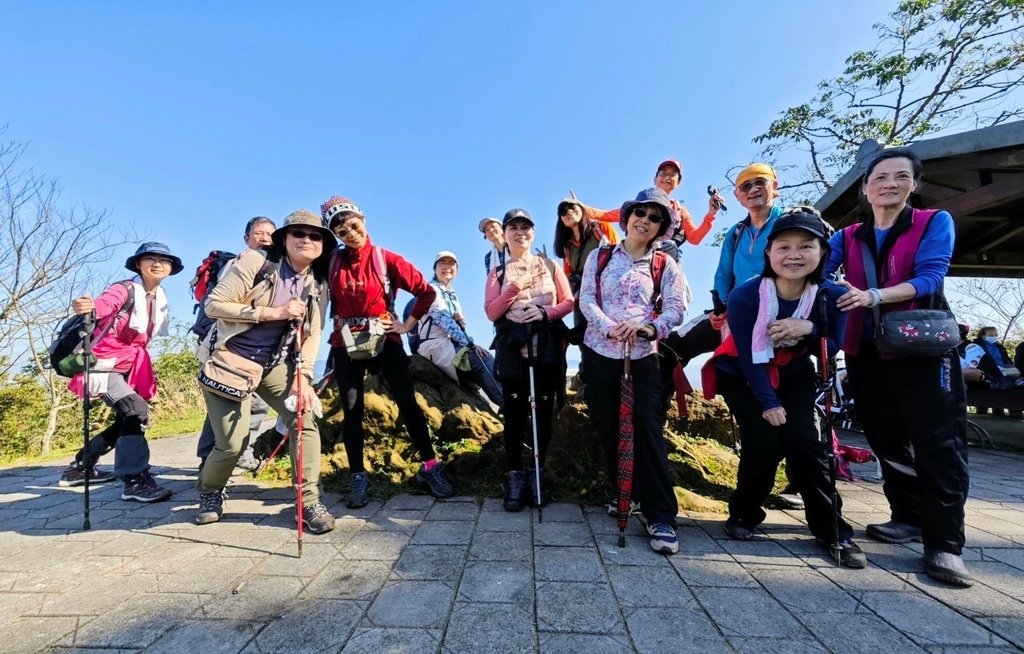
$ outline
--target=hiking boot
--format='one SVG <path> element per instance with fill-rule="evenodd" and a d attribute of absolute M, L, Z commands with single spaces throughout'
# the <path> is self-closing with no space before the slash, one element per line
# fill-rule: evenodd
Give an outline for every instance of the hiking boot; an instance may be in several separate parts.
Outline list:
<path fill-rule="evenodd" d="M 867 536 L 873 539 L 888 543 L 898 544 L 921 541 L 921 528 L 890 520 L 889 522 L 878 524 L 871 524 L 866 527 L 866 532 Z"/>
<path fill-rule="evenodd" d="M 194 517 L 194 522 L 198 525 L 208 524 L 219 521 L 223 514 L 223 505 L 226 494 L 224 489 L 200 494 L 199 503 L 199 508 Z"/>
<path fill-rule="evenodd" d="M 866 556 L 856 543 L 850 539 L 846 539 L 839 542 L 839 566 L 854 569 L 861 569 L 865 568 L 867 564 L 867 560 Z M 832 555 L 832 544 L 818 539 L 818 544 Z"/>
<path fill-rule="evenodd" d="M 417 473 L 415 478 L 418 483 L 427 487 L 431 495 L 438 498 L 444 498 L 451 497 L 454 493 L 454 488 L 445 476 L 442 464 L 436 464 L 432 470 L 428 471 L 423 466 Z"/>
<path fill-rule="evenodd" d="M 235 468 L 253 472 L 257 470 L 260 465 L 260 461 L 251 454 L 246 452 L 237 460 L 234 466 Z"/>
<path fill-rule="evenodd" d="M 675 529 L 666 523 L 653 523 L 646 526 L 647 533 L 651 536 L 650 545 L 655 552 L 668 555 L 672 555 L 678 553 L 678 541 Z"/>
<path fill-rule="evenodd" d="M 641 510 L 640 503 L 636 501 L 630 501 L 630 507 L 626 517 L 642 515 Z M 617 500 L 613 500 L 606 505 L 607 514 L 612 517 L 617 518 L 618 516 L 618 504 Z"/>
<path fill-rule="evenodd" d="M 122 492 L 121 499 L 127 501 L 135 501 L 143 503 L 150 503 L 168 499 L 172 495 L 171 491 L 160 486 L 148 472 L 126 478 Z"/>
<path fill-rule="evenodd" d="M 542 468 L 540 471 L 540 492 L 538 495 L 535 469 L 528 468 L 525 473 L 525 480 L 530 500 L 531 507 L 543 507 L 549 502 L 550 498 L 547 491 L 547 485 L 544 478 L 544 472 Z"/>
<path fill-rule="evenodd" d="M 507 480 L 505 483 L 505 493 L 503 505 L 504 509 L 509 512 L 517 512 L 522 510 L 525 504 L 524 499 L 526 476 L 523 471 L 514 470 L 509 472 Z"/>
<path fill-rule="evenodd" d="M 969 587 L 973 585 L 973 579 L 966 567 L 961 555 L 925 548 L 924 561 L 927 575 L 938 580 L 954 585 L 964 587 Z"/>
<path fill-rule="evenodd" d="M 302 511 L 303 521 L 309 532 L 316 535 L 326 533 L 334 529 L 335 525 L 335 518 L 329 512 L 324 504 L 318 501 L 312 504 L 304 506 Z"/>
<path fill-rule="evenodd" d="M 64 487 L 74 487 L 84 485 L 87 476 L 86 469 L 80 466 L 76 463 L 71 463 L 62 473 L 57 486 Z M 94 466 L 88 470 L 88 477 L 90 484 L 107 482 L 116 480 L 118 478 L 111 473 L 99 470 Z"/>
<path fill-rule="evenodd" d="M 723 529 L 727 537 L 736 540 L 748 541 L 754 539 L 754 534 L 753 529 L 745 525 L 742 521 L 730 517 L 726 522 Z"/>
<path fill-rule="evenodd" d="M 346 507 L 352 509 L 363 507 L 367 505 L 369 498 L 370 479 L 368 473 L 364 471 L 355 473 L 351 475 L 349 492 L 346 499 Z"/>

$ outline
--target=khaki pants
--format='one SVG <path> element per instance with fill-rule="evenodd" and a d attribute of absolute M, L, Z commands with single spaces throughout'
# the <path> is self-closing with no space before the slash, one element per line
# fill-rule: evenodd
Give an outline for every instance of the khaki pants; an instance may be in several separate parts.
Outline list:
<path fill-rule="evenodd" d="M 249 431 L 252 395 L 241 402 L 229 400 L 203 390 L 210 422 L 215 436 L 215 445 L 200 473 L 197 486 L 200 493 L 213 492 L 224 488 L 231 475 Z M 295 437 L 296 414 L 286 409 L 284 403 L 291 391 L 294 377 L 292 362 L 279 364 L 265 374 L 255 391 L 289 426 L 289 450 L 293 463 L 296 459 Z M 320 440 L 317 423 L 311 411 L 303 413 L 303 430 L 301 436 L 303 451 L 303 482 L 302 489 L 303 505 L 307 506 L 319 501 L 320 491 L 318 486 L 320 471 Z M 293 464 L 292 477 L 293 484 L 297 482 Z"/>

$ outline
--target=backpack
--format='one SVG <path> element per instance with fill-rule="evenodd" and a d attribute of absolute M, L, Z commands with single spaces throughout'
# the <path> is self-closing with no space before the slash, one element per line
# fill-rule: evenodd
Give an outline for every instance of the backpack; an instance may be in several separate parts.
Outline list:
<path fill-rule="evenodd" d="M 651 271 L 654 287 L 651 299 L 655 315 L 661 314 L 662 304 L 661 286 L 665 266 L 668 255 L 662 250 L 656 249 L 652 251 Z M 597 261 L 597 266 L 595 278 L 595 295 L 598 306 L 602 308 L 601 285 L 601 276 L 608 264 L 615 246 L 603 246 L 598 250 Z"/>
<path fill-rule="evenodd" d="M 235 259 L 237 255 L 226 251 L 214 250 L 200 263 L 190 284 L 191 293 L 196 302 L 193 312 L 196 316 L 194 323 L 190 331 L 198 336 L 200 342 L 204 339 L 216 320 L 206 315 L 203 304 L 205 299 L 216 284 L 222 271 L 227 264 Z"/>
<path fill-rule="evenodd" d="M 405 334 L 412 354 L 417 354 L 419 345 L 422 341 L 419 331 L 420 324 L 416 324 L 418 325 Z M 407 320 L 411 314 L 417 300 L 417 297 L 412 297 L 405 306 L 402 313 L 402 318 L 403 322 Z"/>
<path fill-rule="evenodd" d="M 48 349 L 50 367 L 59 375 L 65 377 L 72 377 L 83 370 L 83 361 L 81 355 L 83 340 L 82 334 L 85 316 L 77 314 L 64 322 L 59 329 Z M 99 342 L 110 330 L 120 315 L 126 315 L 131 312 L 134 306 L 134 294 L 130 281 L 117 282 L 128 290 L 128 298 L 104 327 L 97 334 L 98 324 L 93 327 L 92 343 Z M 96 364 L 96 358 L 94 354 L 90 360 L 90 366 Z"/>

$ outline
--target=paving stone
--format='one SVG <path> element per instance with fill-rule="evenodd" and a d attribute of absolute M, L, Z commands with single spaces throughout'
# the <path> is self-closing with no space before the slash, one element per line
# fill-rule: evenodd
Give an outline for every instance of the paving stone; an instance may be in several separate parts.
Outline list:
<path fill-rule="evenodd" d="M 757 565 L 763 568 L 772 567 L 805 567 L 804 563 L 795 557 L 777 542 L 768 538 L 757 538 L 750 541 L 724 540 L 720 541 L 722 548 L 740 563 L 746 565 Z"/>
<path fill-rule="evenodd" d="M 152 645 L 146 649 L 146 653 L 163 654 L 179 654 L 183 652 L 201 652 L 205 654 L 232 654 L 241 650 L 256 634 L 256 625 L 246 620 L 193 620 L 179 623 L 163 635 Z"/>
<path fill-rule="evenodd" d="M 397 581 L 386 583 L 379 593 L 367 612 L 367 618 L 374 626 L 393 627 L 442 628 L 448 617 L 454 597 L 454 590 L 443 582 L 429 581 Z"/>
<path fill-rule="evenodd" d="M 806 638 L 809 634 L 767 591 L 760 589 L 709 588 L 695 588 L 693 592 L 698 601 L 713 619 L 726 637 Z M 756 611 L 752 611 L 752 607 L 756 607 Z"/>
<path fill-rule="evenodd" d="M 392 579 L 417 580 L 444 580 L 457 582 L 461 575 L 466 560 L 468 547 L 464 546 L 446 545 L 408 545 L 393 568 Z"/>
<path fill-rule="evenodd" d="M 544 522 L 582 522 L 583 518 L 583 514 L 579 505 L 566 503 L 551 503 L 543 508 L 543 518 Z"/>
<path fill-rule="evenodd" d="M 605 565 L 648 566 L 653 567 L 669 567 L 670 557 L 654 552 L 649 545 L 649 537 L 632 535 L 627 531 L 626 546 L 620 549 L 617 545 L 617 537 L 600 537 L 596 539 L 596 545 L 602 561 Z"/>
<path fill-rule="evenodd" d="M 383 509 L 365 522 L 365 529 L 369 531 L 397 531 L 413 533 L 422 525 L 428 513 L 426 510 L 399 510 Z"/>
<path fill-rule="evenodd" d="M 109 612 L 112 607 L 127 603 L 140 594 L 156 587 L 157 579 L 156 575 L 126 574 L 95 574 L 83 578 L 65 577 L 67 588 L 63 593 L 51 595 L 38 611 L 38 615 L 52 615 L 98 616 Z"/>
<path fill-rule="evenodd" d="M 498 602 L 532 606 L 534 594 L 534 583 L 533 572 L 528 564 L 513 562 L 474 562 L 466 565 L 458 589 L 458 602 Z"/>
<path fill-rule="evenodd" d="M 469 501 L 453 501 L 437 502 L 432 506 L 427 515 L 427 520 L 460 520 L 475 521 L 480 512 L 480 505 L 474 500 Z"/>
<path fill-rule="evenodd" d="M 372 628 L 358 628 L 342 650 L 341 654 L 428 654 L 438 652 L 440 647 L 441 630 L 390 628 L 370 627 Z"/>
<path fill-rule="evenodd" d="M 410 535 L 400 532 L 368 532 L 362 531 L 354 536 L 341 550 L 342 557 L 353 560 L 366 560 L 395 561 L 400 557 L 402 550 L 410 540 Z"/>
<path fill-rule="evenodd" d="M 527 652 L 536 650 L 536 636 L 532 611 L 522 605 L 457 603 L 450 619 L 441 651 L 446 654 L 507 654 L 511 652 Z"/>
<path fill-rule="evenodd" d="M 312 577 L 317 574 L 330 562 L 340 555 L 338 549 L 335 545 L 328 543 L 320 543 L 312 538 L 304 538 L 302 558 L 297 555 L 297 548 L 295 543 L 286 543 L 280 546 L 278 550 L 270 556 L 264 558 L 253 573 L 271 576 L 290 576 Z"/>
<path fill-rule="evenodd" d="M 1024 548 L 983 548 L 983 556 L 987 559 L 993 559 L 1015 568 L 1024 572 Z"/>
<path fill-rule="evenodd" d="M 675 654 L 711 654 L 719 652 L 732 652 L 731 648 L 702 610 L 697 605 L 687 608 L 642 608 L 626 610 L 626 621 L 629 633 L 636 646 L 636 651 L 641 653 L 660 654 L 671 652 Z"/>
<path fill-rule="evenodd" d="M 533 533 L 535 545 L 542 546 L 591 547 L 594 542 L 592 532 L 585 523 L 565 522 L 547 522 L 539 524 L 535 524 Z"/>
<path fill-rule="evenodd" d="M 829 579 L 857 599 L 866 591 L 881 591 L 904 592 L 914 590 L 904 580 L 888 571 L 870 564 L 867 568 L 859 570 L 837 567 L 831 564 L 810 567 Z"/>
<path fill-rule="evenodd" d="M 713 553 L 702 555 L 681 554 L 669 558 L 670 563 L 676 570 L 684 582 L 689 586 L 704 587 L 716 587 L 753 588 L 758 586 L 756 581 L 747 570 L 730 556 L 723 552 L 718 554 Z"/>
<path fill-rule="evenodd" d="M 425 521 L 416 532 L 412 540 L 413 544 L 432 545 L 468 545 L 472 538 L 474 523 L 465 521 L 439 521 Z"/>
<path fill-rule="evenodd" d="M 474 535 L 469 554 L 470 558 L 476 560 L 514 561 L 529 562 L 533 561 L 533 546 L 528 533 L 493 531 L 495 532 L 482 531 L 478 529 Z"/>
<path fill-rule="evenodd" d="M 538 582 L 536 587 L 537 601 L 536 611 L 538 628 L 543 631 L 554 631 L 575 633 L 612 634 L 624 634 L 624 625 L 610 588 L 607 584 L 596 584 L 572 582 Z"/>
<path fill-rule="evenodd" d="M 305 584 L 303 580 L 295 578 L 250 575 L 245 580 L 246 584 L 236 593 L 229 591 L 207 601 L 203 606 L 203 617 L 219 619 L 248 619 L 260 621 L 268 621 L 284 613 L 299 594 Z M 181 595 L 168 595 L 168 597 L 181 597 Z"/>
<path fill-rule="evenodd" d="M 181 568 L 171 574 L 159 575 L 156 587 L 159 592 L 170 593 L 203 593 L 214 594 L 227 592 L 235 588 L 239 580 L 245 577 L 253 568 L 252 560 L 242 558 L 221 558 L 207 557 L 196 562 L 195 565 Z"/>
<path fill-rule="evenodd" d="M 290 605 L 288 611 L 271 622 L 255 639 L 255 644 L 262 652 L 315 652 L 336 651 L 343 646 L 363 614 L 363 607 L 357 602 L 342 600 L 325 600 L 319 599 L 301 599 Z"/>
<path fill-rule="evenodd" d="M 653 584 L 647 569 L 623 566 L 611 566 L 606 569 L 613 590 L 621 606 L 626 607 L 682 607 L 691 606 L 695 601 L 693 595 L 676 575 L 659 574 Z"/>
<path fill-rule="evenodd" d="M 965 593 L 963 588 L 950 586 L 921 574 L 914 580 L 914 584 L 926 594 L 940 601 L 945 605 L 969 617 L 1011 617 L 1024 619 L 1024 603 L 997 590 L 978 584 Z M 1024 575 L 1010 582 L 1014 588 L 1013 592 L 1019 597 L 1024 586 Z"/>
<path fill-rule="evenodd" d="M 988 628 L 1019 649 L 1024 650 L 1024 620 L 1017 618 L 981 618 L 977 622 Z"/>
<path fill-rule="evenodd" d="M 477 531 L 518 532 L 529 532 L 531 528 L 531 514 L 527 512 L 512 512 L 483 510 L 480 513 L 477 525 Z"/>
<path fill-rule="evenodd" d="M 698 526 L 681 526 L 677 531 L 677 537 L 679 540 L 679 550 L 681 554 L 724 553 L 723 549 L 719 542 L 712 538 L 702 529 Z"/>
<path fill-rule="evenodd" d="M 766 570 L 758 573 L 757 578 L 767 591 L 787 609 L 796 614 L 820 612 L 845 613 L 854 613 L 858 606 L 858 601 L 827 578 L 813 571 L 795 570 Z"/>
<path fill-rule="evenodd" d="M 195 614 L 199 606 L 199 597 L 182 594 L 142 594 L 129 603 L 116 606 L 79 628 L 74 641 L 75 646 L 96 647 L 144 648 L 150 645 L 178 622 L 188 618 Z"/>
<path fill-rule="evenodd" d="M 1005 645 L 1004 641 L 982 627 L 945 606 L 941 602 L 918 593 L 865 593 L 862 603 L 919 645 Z"/>
<path fill-rule="evenodd" d="M 816 613 L 799 616 L 805 626 L 828 647 L 834 651 L 852 654 L 876 654 L 880 652 L 897 652 L 901 654 L 922 651 L 916 644 L 876 615 L 862 611 L 844 614 L 830 613 Z"/>
<path fill-rule="evenodd" d="M 815 640 L 778 639 L 760 638 L 748 638 L 734 637 L 727 640 L 738 654 L 805 654 L 826 653 L 831 652 Z"/>
<path fill-rule="evenodd" d="M 620 636 L 584 634 L 566 634 L 549 632 L 540 634 L 540 654 L 578 654 L 584 652 L 588 654 L 632 654 L 636 651 L 630 644 L 628 636 Z"/>
<path fill-rule="evenodd" d="M 392 572 L 391 563 L 359 560 L 357 561 L 337 561 L 324 569 L 320 574 L 313 578 L 302 592 L 302 597 L 334 598 L 339 599 L 370 600 Z"/>
<path fill-rule="evenodd" d="M 385 504 L 383 508 L 386 510 L 428 510 L 435 504 L 435 498 L 429 495 L 417 495 L 401 494 L 390 498 Z"/>
<path fill-rule="evenodd" d="M 3 650 L 10 652 L 20 651 L 27 652 L 42 651 L 63 638 L 73 633 L 77 625 L 78 619 L 72 616 L 63 616 L 59 617 L 22 617 L 0 625 L 0 637 L 5 644 Z"/>
<path fill-rule="evenodd" d="M 599 558 L 591 547 L 537 547 L 535 551 L 535 567 L 537 580 L 558 581 L 604 582 L 604 575 Z"/>

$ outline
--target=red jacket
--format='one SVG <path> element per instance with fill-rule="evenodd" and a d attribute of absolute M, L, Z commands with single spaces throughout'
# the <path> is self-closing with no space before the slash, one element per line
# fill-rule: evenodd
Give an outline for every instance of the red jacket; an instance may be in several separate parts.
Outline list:
<path fill-rule="evenodd" d="M 357 250 L 342 248 L 336 252 L 337 264 L 332 265 L 331 270 L 335 273 L 329 281 L 332 304 L 332 314 L 333 318 L 378 317 L 390 312 L 393 319 L 401 319 L 394 311 L 393 298 L 386 298 L 383 284 L 374 266 L 373 245 L 368 237 L 366 244 Z M 417 297 L 411 315 L 418 319 L 427 313 L 436 296 L 436 292 L 417 269 L 400 255 L 381 248 L 384 258 L 386 271 L 393 294 L 402 289 Z M 390 334 L 395 340 L 399 340 L 398 335 Z M 340 326 L 335 322 L 335 333 Z"/>

